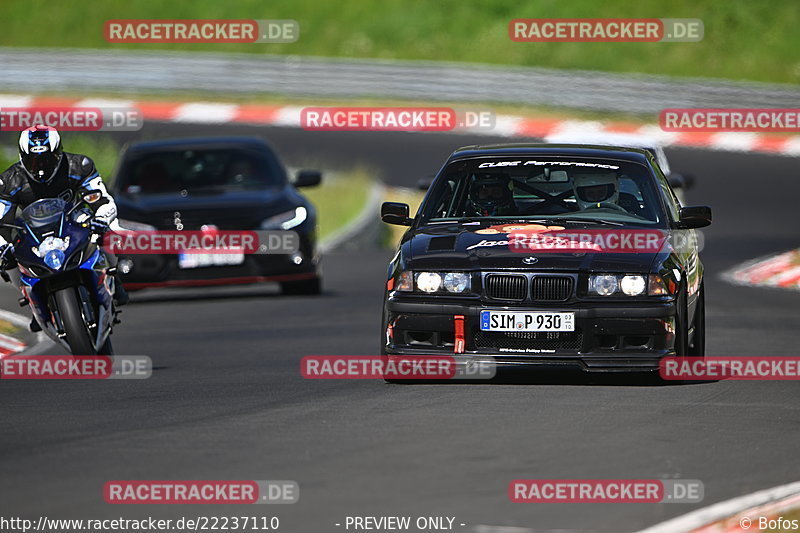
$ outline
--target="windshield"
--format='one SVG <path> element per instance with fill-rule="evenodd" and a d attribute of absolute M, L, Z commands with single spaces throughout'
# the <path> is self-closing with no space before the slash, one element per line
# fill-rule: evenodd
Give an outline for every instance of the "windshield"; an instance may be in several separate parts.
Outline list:
<path fill-rule="evenodd" d="M 21 219 L 31 228 L 41 228 L 56 223 L 60 223 L 62 214 L 68 210 L 68 206 L 64 200 L 56 198 L 49 198 L 36 201 L 25 208 L 20 215 Z"/>
<path fill-rule="evenodd" d="M 285 172 L 276 159 L 269 154 L 259 151 L 236 148 L 224 149 L 195 149 L 148 153 L 137 156 L 121 167 L 116 188 L 125 194 L 137 194 L 142 195 L 179 193 L 183 191 L 190 193 L 199 191 L 212 192 L 222 192 L 230 190 L 248 190 L 282 187 L 286 181 Z"/>
<path fill-rule="evenodd" d="M 569 157 L 523 157 L 485 158 L 457 161 L 449 165 L 431 189 L 422 207 L 421 218 L 424 222 L 503 219 L 568 219 L 577 221 L 656 225 L 665 221 L 662 204 L 649 169 L 643 165 L 624 161 Z"/>

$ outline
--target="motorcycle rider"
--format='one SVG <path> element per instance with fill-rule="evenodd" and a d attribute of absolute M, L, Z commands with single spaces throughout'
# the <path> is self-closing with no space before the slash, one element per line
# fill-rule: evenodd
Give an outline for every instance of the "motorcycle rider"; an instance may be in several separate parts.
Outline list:
<path fill-rule="evenodd" d="M 63 151 L 59 133 L 55 128 L 41 125 L 37 125 L 21 131 L 19 142 L 20 161 L 13 164 L 0 175 L 0 223 L 14 223 L 17 207 L 23 208 L 42 198 L 60 198 L 69 203 L 75 202 L 77 194 L 89 191 L 99 193 L 93 201 L 85 200 L 93 214 L 90 224 L 93 230 L 101 235 L 112 226 L 116 226 L 117 208 L 92 160 L 87 156 Z M 13 245 L 9 242 L 11 230 L 4 228 L 0 233 L 0 256 L 4 266 L 13 267 Z M 114 280 L 114 297 L 117 307 L 126 304 L 129 298 L 116 274 Z M 101 249 L 112 267 L 116 265 L 116 258 L 112 253 Z M 30 326 L 32 331 L 40 331 L 41 327 L 33 319 Z"/>

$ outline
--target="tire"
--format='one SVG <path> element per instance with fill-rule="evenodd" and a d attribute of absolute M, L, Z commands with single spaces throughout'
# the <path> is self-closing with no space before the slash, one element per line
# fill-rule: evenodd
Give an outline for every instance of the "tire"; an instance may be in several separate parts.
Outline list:
<path fill-rule="evenodd" d="M 677 308 L 676 313 L 676 325 L 674 349 L 676 357 L 684 357 L 688 355 L 688 315 L 686 289 L 683 285 L 676 304 Z"/>
<path fill-rule="evenodd" d="M 98 355 L 113 356 L 114 352 L 112 344 L 110 334 L 104 343 L 101 347 L 97 352 Z"/>
<path fill-rule="evenodd" d="M 55 301 L 63 323 L 66 335 L 66 340 L 73 355 L 96 355 L 90 335 L 83 318 L 80 305 L 75 288 L 71 287 L 70 288 L 62 289 L 54 293 Z"/>
<path fill-rule="evenodd" d="M 704 286 L 701 281 L 694 321 L 694 334 L 691 342 L 688 347 L 687 355 L 695 357 L 705 357 L 705 307 Z"/>
<path fill-rule="evenodd" d="M 285 282 L 281 283 L 281 290 L 284 295 L 316 295 L 321 293 L 321 278 L 317 277 L 308 280 Z"/>

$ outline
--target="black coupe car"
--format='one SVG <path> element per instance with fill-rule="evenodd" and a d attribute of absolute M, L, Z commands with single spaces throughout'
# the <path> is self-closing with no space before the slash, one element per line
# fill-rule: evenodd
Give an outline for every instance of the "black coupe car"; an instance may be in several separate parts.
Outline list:
<path fill-rule="evenodd" d="M 285 294 L 314 294 L 320 292 L 320 266 L 316 246 L 316 218 L 314 206 L 295 189 L 320 184 L 321 174 L 317 171 L 300 171 L 292 181 L 273 149 L 260 138 L 197 138 L 153 141 L 134 144 L 125 150 L 116 169 L 112 189 L 119 211 L 119 223 L 123 228 L 136 231 L 241 230 L 291 230 L 299 235 L 300 247 L 295 253 L 279 255 L 255 254 L 154 254 L 120 255 L 120 270 L 125 287 L 130 290 L 154 287 L 198 286 L 279 282 Z"/>
<path fill-rule="evenodd" d="M 710 207 L 682 207 L 651 154 L 646 150 L 600 146 L 515 144 L 465 147 L 453 152 L 434 180 L 415 217 L 410 219 L 407 204 L 384 202 L 381 215 L 384 222 L 409 226 L 388 269 L 381 333 L 383 355 L 465 354 L 491 355 L 498 365 L 576 365 L 586 371 L 655 371 L 661 358 L 668 355 L 704 356 L 705 330 L 703 267 L 699 257 L 697 229 L 711 223 Z"/>

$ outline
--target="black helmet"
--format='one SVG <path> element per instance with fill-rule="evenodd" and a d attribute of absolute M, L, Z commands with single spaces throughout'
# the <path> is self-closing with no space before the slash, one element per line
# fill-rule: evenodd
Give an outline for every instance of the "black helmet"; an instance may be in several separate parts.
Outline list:
<path fill-rule="evenodd" d="M 36 125 L 21 132 L 19 142 L 20 162 L 31 178 L 40 183 L 47 183 L 52 180 L 63 158 L 63 153 L 59 134 L 55 128 L 41 125 Z"/>
<path fill-rule="evenodd" d="M 510 177 L 505 174 L 476 174 L 471 185 L 469 194 L 470 202 L 476 207 L 478 212 L 483 215 L 493 216 L 502 215 L 506 209 L 514 206 L 513 195 L 510 185 Z"/>

